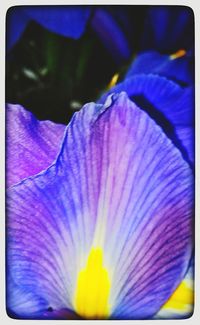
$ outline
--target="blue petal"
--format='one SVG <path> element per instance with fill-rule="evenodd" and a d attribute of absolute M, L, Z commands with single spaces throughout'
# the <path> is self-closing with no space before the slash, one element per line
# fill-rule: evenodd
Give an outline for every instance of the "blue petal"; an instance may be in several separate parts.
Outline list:
<path fill-rule="evenodd" d="M 94 30 L 95 31 L 102 42 L 107 49 L 117 61 L 123 60 L 127 60 L 130 56 L 130 50 L 128 42 L 125 35 L 116 21 L 109 12 L 104 9 L 100 8 L 99 8 L 95 10 L 94 15 L 91 21 L 91 24 Z"/>
<path fill-rule="evenodd" d="M 131 76 L 142 73 L 147 74 L 157 74 L 163 76 L 180 83 L 181 84 L 190 84 L 194 83 L 194 76 L 193 57 L 187 54 L 182 57 L 172 59 L 169 55 L 163 55 L 154 51 L 150 51 L 139 54 L 133 62 L 126 75 L 125 78 L 131 77 Z"/>
<path fill-rule="evenodd" d="M 24 11 L 30 19 L 34 20 L 44 27 L 53 32 L 64 36 L 76 39 L 80 38 L 84 31 L 90 14 L 90 10 L 89 6 L 83 6 L 77 5 L 79 6 L 66 5 L 68 6 L 23 6 Z"/>
<path fill-rule="evenodd" d="M 192 9 L 188 7 L 184 6 L 153 6 L 147 11 L 146 23 L 144 27 L 144 33 L 141 45 L 142 49 L 152 49 L 168 53 L 179 50 L 181 48 L 190 49 L 194 44 L 194 15 Z"/>
<path fill-rule="evenodd" d="M 29 21 L 29 16 L 28 18 L 21 7 L 12 7 L 8 10 L 6 20 L 7 33 L 6 36 L 6 43 L 7 51 L 9 51 L 17 42 L 20 38 L 26 27 Z"/>
<path fill-rule="evenodd" d="M 194 162 L 194 91 L 193 87 L 184 88 L 173 82 L 163 77 L 149 74 L 149 75 L 140 74 L 126 79 L 112 88 L 105 94 L 101 98 L 98 102 L 103 103 L 108 95 L 113 92 L 118 92 L 125 91 L 132 100 L 137 103 L 139 107 L 145 110 L 163 129 L 166 133 L 181 151 L 186 160 L 192 163 Z"/>
<path fill-rule="evenodd" d="M 111 95 L 104 105 L 87 104 L 80 112 L 76 113 L 67 128 L 61 151 L 55 163 L 42 173 L 26 179 L 8 191 L 7 198 L 7 264 L 10 275 L 14 280 L 21 293 L 26 289 L 43 302 L 38 301 L 37 315 L 47 302 L 56 311 L 74 308 L 73 299 L 76 286 L 77 274 L 81 270 L 94 242 L 101 243 L 105 258 L 105 267 L 113 273 L 110 297 L 112 318 L 145 318 L 152 317 L 169 297 L 183 278 L 188 267 L 192 248 L 192 229 L 193 183 L 191 170 L 177 149 L 149 116 L 128 99 L 126 93 Z M 23 318 L 27 311 L 24 306 L 16 306 L 14 312 Z M 17 296 L 16 288 L 8 281 L 9 291 L 14 300 Z M 33 307 L 37 303 L 33 301 Z"/>

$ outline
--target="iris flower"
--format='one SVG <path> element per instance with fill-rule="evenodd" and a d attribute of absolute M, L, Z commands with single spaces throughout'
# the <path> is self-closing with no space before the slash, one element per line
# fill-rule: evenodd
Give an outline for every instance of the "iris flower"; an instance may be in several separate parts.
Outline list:
<path fill-rule="evenodd" d="M 171 7 L 154 6 L 146 9 L 143 37 L 138 41 L 140 50 L 154 49 L 150 52 L 138 53 L 123 79 L 115 85 L 118 75 L 114 76 L 111 86 L 96 103 L 92 102 L 84 105 L 81 110 L 75 113 L 67 126 L 47 121 L 39 121 L 29 112 L 19 105 L 8 104 L 6 109 L 7 123 L 7 169 L 6 173 L 7 193 L 7 312 L 10 317 L 22 319 L 142 319 L 185 318 L 190 317 L 193 311 L 193 223 L 194 115 L 193 111 L 194 85 L 192 48 L 193 14 L 188 7 L 177 7 L 172 12 Z M 31 19 L 52 32 L 68 38 L 79 39 L 89 25 L 117 62 L 127 61 L 137 48 L 133 35 L 136 24 L 126 11 L 114 6 L 22 6 L 11 8 L 7 17 L 8 28 L 7 49 L 14 47 Z"/>
<path fill-rule="evenodd" d="M 175 301 L 185 289 L 193 250 L 193 176 L 190 166 L 183 158 L 181 152 L 166 135 L 162 128 L 145 112 L 129 99 L 125 92 L 109 94 L 103 104 L 88 103 L 76 113 L 67 127 L 56 125 L 48 121 L 37 121 L 29 112 L 16 105 L 8 105 L 7 164 L 7 182 L 10 186 L 7 193 L 7 309 L 10 316 L 17 318 L 48 319 L 70 319 L 78 317 L 86 319 L 147 319 L 161 316 L 171 308 L 169 297 L 175 296 Z M 186 308 L 185 317 L 191 314 L 192 310 L 187 301 L 182 301 L 181 308 Z M 17 138 L 13 133 L 14 129 L 21 136 Z M 175 302 L 172 298 L 172 308 Z"/>

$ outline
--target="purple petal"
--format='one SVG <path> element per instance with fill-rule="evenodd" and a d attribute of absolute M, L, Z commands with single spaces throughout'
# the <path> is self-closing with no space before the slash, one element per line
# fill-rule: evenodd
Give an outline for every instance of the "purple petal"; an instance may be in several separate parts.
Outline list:
<path fill-rule="evenodd" d="M 7 214 L 8 228 L 7 253 L 8 269 L 16 284 L 22 291 L 24 287 L 45 301 L 56 311 L 73 308 L 73 299 L 76 286 L 77 275 L 94 242 L 103 249 L 106 269 L 113 270 L 110 296 L 111 318 L 148 318 L 153 316 L 170 296 L 184 276 L 188 267 L 192 246 L 192 217 L 193 197 L 192 172 L 178 150 L 149 116 L 141 110 L 123 94 L 110 96 L 104 105 L 87 104 L 81 111 L 75 114 L 67 129 L 60 154 L 54 164 L 45 171 L 14 186 L 8 191 L 7 202 L 8 207 Z M 25 312 L 22 305 L 20 312 L 21 319 Z M 15 298 L 16 293 L 14 289 L 10 291 Z"/>
<path fill-rule="evenodd" d="M 126 79 L 112 88 L 105 94 L 101 98 L 99 102 L 103 103 L 111 92 L 118 92 L 125 91 L 128 95 L 138 106 L 146 111 L 163 129 L 167 135 L 181 151 L 185 159 L 191 163 L 194 163 L 194 87 L 189 87 L 185 88 L 163 77 L 150 74 L 148 75 L 140 74 Z M 190 139 L 190 145 L 183 135 L 185 131 Z"/>
<path fill-rule="evenodd" d="M 6 142 L 6 158 L 7 164 L 6 179 L 8 187 L 20 181 L 25 178 L 38 173 L 47 168 L 55 159 L 60 149 L 61 143 L 63 137 L 65 126 L 48 121 L 39 121 L 29 112 L 25 110 L 22 106 L 16 105 L 8 104 L 6 108 L 6 125 L 7 129 Z"/>

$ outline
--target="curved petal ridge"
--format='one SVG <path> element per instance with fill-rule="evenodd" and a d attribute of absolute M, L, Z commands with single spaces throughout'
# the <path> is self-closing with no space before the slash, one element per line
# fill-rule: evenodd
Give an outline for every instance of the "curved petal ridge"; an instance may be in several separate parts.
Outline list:
<path fill-rule="evenodd" d="M 100 101 L 102 104 L 105 100 L 107 95 L 113 92 L 118 92 L 125 91 L 128 95 L 139 107 L 147 112 L 163 129 L 167 135 L 179 149 L 182 153 L 184 157 L 188 162 L 193 164 L 194 158 L 194 130 L 193 132 L 194 124 L 194 88 L 192 87 L 183 88 L 174 82 L 163 77 L 151 74 L 147 75 L 142 74 L 136 75 L 126 79 L 109 90 L 106 94 L 101 97 Z M 187 138 L 191 138 L 189 143 L 184 135 L 184 133 L 188 134 Z"/>
<path fill-rule="evenodd" d="M 159 76 L 151 74 L 139 74 L 134 76 L 133 76 L 126 79 L 112 88 L 105 94 L 101 97 L 100 101 L 102 104 L 105 100 L 108 94 L 115 92 L 117 93 L 123 91 L 127 93 L 130 98 L 141 95 L 145 97 L 153 104 L 155 108 L 162 112 L 172 123 L 176 125 L 187 126 L 192 124 L 194 117 L 193 104 L 193 100 L 194 90 L 192 86 L 185 88 L 180 86 L 174 82 L 164 77 Z"/>

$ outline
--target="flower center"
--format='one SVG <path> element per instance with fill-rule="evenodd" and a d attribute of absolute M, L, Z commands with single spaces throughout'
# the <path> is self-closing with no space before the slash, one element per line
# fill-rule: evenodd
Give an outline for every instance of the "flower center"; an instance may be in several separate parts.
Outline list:
<path fill-rule="evenodd" d="M 78 275 L 75 296 L 75 309 L 78 314 L 83 317 L 87 319 L 98 319 L 107 318 L 109 314 L 109 307 L 108 302 L 110 290 L 110 285 L 111 287 L 109 276 L 107 269 L 103 265 L 103 252 L 101 248 L 97 247 L 98 248 L 92 248 L 90 252 L 87 260 L 86 267 L 80 271 Z"/>

